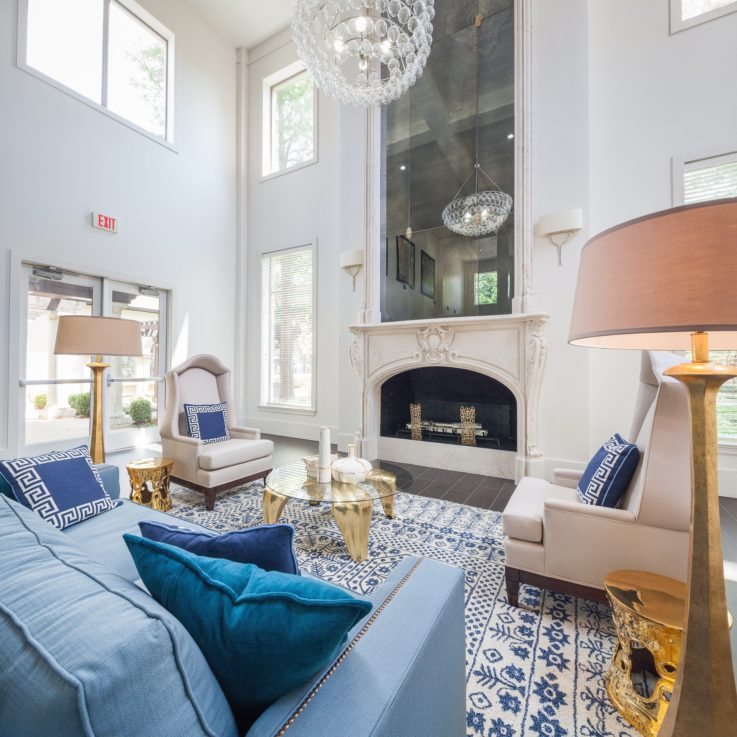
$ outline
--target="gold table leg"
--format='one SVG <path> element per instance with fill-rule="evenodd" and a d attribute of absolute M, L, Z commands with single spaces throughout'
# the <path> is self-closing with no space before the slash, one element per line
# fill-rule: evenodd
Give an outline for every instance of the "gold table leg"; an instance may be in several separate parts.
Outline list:
<path fill-rule="evenodd" d="M 333 507 L 333 516 L 341 532 L 352 559 L 357 562 L 365 561 L 368 557 L 368 542 L 372 509 L 373 505 L 371 501 L 348 501 L 335 503 Z"/>
<path fill-rule="evenodd" d="M 150 468 L 142 469 L 129 467 L 128 470 L 131 487 L 131 500 L 136 503 L 160 511 L 167 511 L 171 509 L 172 505 L 170 493 L 171 468 Z"/>
<path fill-rule="evenodd" d="M 381 496 L 381 502 L 384 513 L 387 518 L 392 519 L 394 518 L 394 501 L 395 497 L 394 494 L 387 496 Z"/>
<path fill-rule="evenodd" d="M 278 520 L 289 498 L 275 492 L 268 487 L 264 486 L 262 505 L 264 519 L 266 524 L 275 524 Z"/>

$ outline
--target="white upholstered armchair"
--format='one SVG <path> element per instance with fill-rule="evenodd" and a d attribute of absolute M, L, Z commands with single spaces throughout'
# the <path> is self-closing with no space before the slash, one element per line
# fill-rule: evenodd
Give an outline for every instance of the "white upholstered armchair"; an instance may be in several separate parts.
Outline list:
<path fill-rule="evenodd" d="M 231 395 L 231 372 L 215 356 L 200 354 L 192 357 L 166 374 L 166 410 L 160 428 L 163 454 L 174 461 L 173 480 L 182 485 L 204 493 L 207 510 L 213 510 L 217 492 L 260 478 L 265 478 L 272 469 L 273 442 L 260 438 L 260 430 L 232 425 L 233 407 Z M 216 404 L 227 403 L 227 422 L 230 439 L 207 444 L 188 435 L 183 404 Z"/>
<path fill-rule="evenodd" d="M 660 352 L 644 352 L 642 359 L 639 393 L 631 433 L 627 439 L 637 443 L 641 454 L 638 467 L 618 508 L 604 508 L 579 502 L 576 487 L 582 472 L 562 469 L 555 470 L 553 484 L 541 479 L 526 477 L 519 483 L 503 514 L 506 560 L 506 582 L 509 603 L 518 605 L 519 584 L 527 584 L 604 601 L 603 580 L 607 573 L 620 569 L 644 570 L 686 581 L 687 574 L 691 508 L 691 450 L 690 415 L 686 390 L 678 381 L 662 374 L 665 369 L 682 361 L 678 355 Z"/>

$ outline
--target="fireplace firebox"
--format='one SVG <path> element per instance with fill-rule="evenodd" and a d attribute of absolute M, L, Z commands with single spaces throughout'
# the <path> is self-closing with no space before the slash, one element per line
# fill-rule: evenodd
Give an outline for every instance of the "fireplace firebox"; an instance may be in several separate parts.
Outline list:
<path fill-rule="evenodd" d="M 400 438 L 512 451 L 517 451 L 517 409 L 515 396 L 504 384 L 483 374 L 467 369 L 440 367 L 423 367 L 403 372 L 387 380 L 381 387 L 381 436 Z"/>

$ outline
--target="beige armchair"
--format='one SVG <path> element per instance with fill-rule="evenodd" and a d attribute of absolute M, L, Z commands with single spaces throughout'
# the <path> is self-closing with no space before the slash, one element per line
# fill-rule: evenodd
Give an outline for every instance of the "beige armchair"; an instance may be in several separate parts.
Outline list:
<path fill-rule="evenodd" d="M 509 602 L 517 606 L 520 583 L 604 601 L 603 580 L 607 573 L 620 569 L 644 570 L 686 581 L 687 574 L 691 510 L 691 446 L 689 406 L 685 387 L 662 372 L 669 366 L 681 362 L 681 357 L 668 353 L 646 351 L 643 355 L 638 397 L 632 429 L 627 439 L 635 438 L 641 454 L 639 465 L 618 508 L 604 508 L 579 502 L 576 487 L 583 472 L 561 469 L 555 470 L 553 482 L 526 477 L 521 480 L 502 514 L 505 539 L 507 593 Z"/>
<path fill-rule="evenodd" d="M 201 354 L 192 357 L 166 374 L 166 410 L 160 428 L 163 454 L 174 461 L 172 480 L 184 486 L 205 493 L 206 510 L 213 510 L 217 493 L 250 481 L 266 477 L 272 468 L 273 442 L 260 438 L 260 430 L 232 425 L 233 405 L 230 386 L 232 373 L 214 356 Z M 230 439 L 207 444 L 188 435 L 183 404 L 215 404 L 227 402 L 227 422 Z"/>

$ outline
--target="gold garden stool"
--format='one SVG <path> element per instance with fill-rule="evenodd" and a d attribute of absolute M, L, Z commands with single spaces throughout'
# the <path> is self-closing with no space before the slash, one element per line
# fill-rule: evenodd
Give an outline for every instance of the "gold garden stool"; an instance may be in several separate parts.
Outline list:
<path fill-rule="evenodd" d="M 657 735 L 662 724 L 675 683 L 681 648 L 687 588 L 685 583 L 661 575 L 635 571 L 616 571 L 604 577 L 605 588 L 611 604 L 618 641 L 610 668 L 605 677 L 606 688 L 610 699 L 621 715 L 644 736 L 653 737 Z M 637 691 L 632 678 L 633 672 L 643 674 Z"/>
<path fill-rule="evenodd" d="M 289 498 L 306 501 L 312 506 L 323 503 L 331 504 L 333 516 L 340 530 L 352 559 L 358 562 L 368 559 L 368 540 L 374 500 L 380 500 L 385 516 L 392 519 L 396 490 L 396 475 L 376 466 L 363 483 L 344 483 L 333 480 L 322 484 L 307 475 L 304 463 L 296 462 L 273 470 L 265 480 L 263 499 L 263 513 L 266 524 L 276 524 Z"/>
<path fill-rule="evenodd" d="M 133 462 L 127 465 L 131 488 L 131 500 L 137 503 L 159 511 L 169 511 L 172 505 L 170 495 L 170 482 L 174 461 L 164 458 L 148 458 Z"/>

